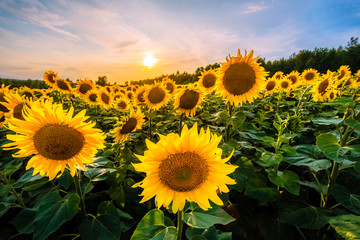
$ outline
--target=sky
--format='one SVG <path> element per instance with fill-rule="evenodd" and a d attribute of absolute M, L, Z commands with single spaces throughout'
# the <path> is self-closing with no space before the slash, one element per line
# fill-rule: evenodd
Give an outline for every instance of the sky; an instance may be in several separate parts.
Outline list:
<path fill-rule="evenodd" d="M 217 62 L 224 62 L 227 55 L 237 55 L 237 50 L 254 50 L 254 55 L 270 60 L 287 58 L 292 54 L 304 49 L 312 50 L 316 47 L 336 48 L 347 44 L 351 37 L 360 37 L 360 4 L 358 0 L 266 0 L 262 1 L 252 0 L 103 0 L 72 0 L 0 0 L 0 77 L 19 79 L 42 79 L 43 73 L 48 70 L 54 70 L 62 78 L 68 78 L 73 81 L 77 79 L 90 79 L 96 81 L 99 76 L 107 76 L 110 83 L 122 83 L 126 81 L 148 79 L 164 74 L 183 72 L 195 73 L 196 68 Z M 143 61 L 146 56 L 153 56 L 157 61 L 153 67 L 144 66 Z"/>

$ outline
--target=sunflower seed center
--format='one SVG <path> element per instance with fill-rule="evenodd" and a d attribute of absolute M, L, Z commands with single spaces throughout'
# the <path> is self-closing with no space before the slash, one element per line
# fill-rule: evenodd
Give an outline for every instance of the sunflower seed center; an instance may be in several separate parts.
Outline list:
<path fill-rule="evenodd" d="M 83 94 L 87 94 L 85 93 L 93 88 L 92 87 L 90 84 L 86 83 L 82 83 L 79 88 L 79 92 Z"/>
<path fill-rule="evenodd" d="M 56 160 L 67 160 L 77 155 L 83 148 L 85 139 L 82 133 L 73 128 L 69 127 L 65 125 L 57 124 L 48 124 L 39 129 L 35 134 L 33 138 L 34 145 L 39 154 L 49 159 Z"/>
<path fill-rule="evenodd" d="M 215 76 L 212 74 L 207 74 L 203 79 L 203 86 L 206 88 L 210 88 L 214 86 L 216 81 L 216 76 Z"/>
<path fill-rule="evenodd" d="M 191 90 L 186 90 L 182 96 L 180 98 L 180 102 L 179 106 L 180 108 L 189 110 L 194 108 L 197 104 L 199 100 L 200 95 L 197 91 Z"/>
<path fill-rule="evenodd" d="M 200 156 L 193 152 L 185 152 L 179 153 L 171 154 L 165 159 L 161 162 L 159 169 L 159 174 L 161 182 L 171 189 L 175 191 L 181 192 L 185 192 L 190 191 L 195 189 L 206 180 L 209 173 L 209 170 L 205 160 Z"/>
<path fill-rule="evenodd" d="M 307 73 L 304 78 L 305 78 L 305 80 L 309 81 L 313 80 L 315 76 L 314 73 L 310 72 L 311 73 Z"/>
<path fill-rule="evenodd" d="M 17 104 L 14 109 L 13 112 L 13 117 L 21 120 L 25 120 L 22 113 L 22 110 L 24 106 L 24 103 L 19 103 L 21 104 Z"/>
<path fill-rule="evenodd" d="M 153 87 L 155 88 L 151 89 L 148 95 L 148 100 L 149 98 L 150 103 L 155 104 L 161 103 L 164 100 L 165 96 L 165 91 L 159 87 Z"/>
<path fill-rule="evenodd" d="M 101 94 L 101 99 L 103 103 L 108 104 L 110 103 L 110 99 L 109 95 L 103 92 Z"/>
<path fill-rule="evenodd" d="M 318 93 L 322 95 L 326 93 L 326 90 L 329 84 L 329 80 L 327 79 L 324 80 L 319 84 L 318 89 Z"/>
<path fill-rule="evenodd" d="M 276 84 L 275 83 L 274 81 L 269 81 L 266 86 L 266 90 L 269 91 L 273 90 L 274 89 Z"/>
<path fill-rule="evenodd" d="M 136 127 L 137 123 L 137 119 L 133 117 L 130 117 L 125 123 L 121 129 L 120 132 L 122 134 L 127 134 L 132 132 Z"/>
<path fill-rule="evenodd" d="M 223 84 L 225 89 L 231 94 L 236 95 L 240 95 L 244 94 L 248 92 L 252 89 L 256 82 L 256 77 L 254 69 L 248 64 L 246 63 L 235 63 L 230 66 L 226 71 L 223 78 Z"/>
<path fill-rule="evenodd" d="M 70 90 L 69 85 L 63 80 L 57 80 L 57 82 L 56 82 L 58 87 L 63 90 L 68 91 Z"/>

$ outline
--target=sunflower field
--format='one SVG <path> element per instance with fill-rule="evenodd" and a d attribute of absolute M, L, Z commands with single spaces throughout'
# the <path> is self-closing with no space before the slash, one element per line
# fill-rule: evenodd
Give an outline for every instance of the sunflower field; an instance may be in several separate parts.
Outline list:
<path fill-rule="evenodd" d="M 93 240 L 132 239 L 187 239 L 191 240 L 214 239 L 287 239 L 360 239 L 360 112 L 359 103 L 360 71 L 353 74 L 345 64 L 335 72 L 320 73 L 315 69 L 288 73 L 276 72 L 272 77 L 258 62 L 252 51 L 241 54 L 240 49 L 236 56 L 228 56 L 218 69 L 204 70 L 196 83 L 178 85 L 168 77 L 151 85 L 110 85 L 102 87 L 86 79 L 71 83 L 61 78 L 52 70 L 45 71 L 43 78 L 49 89 L 16 88 L 2 85 L 0 91 L 0 157 L 0 216 L 1 222 L 0 239 L 80 239 Z"/>

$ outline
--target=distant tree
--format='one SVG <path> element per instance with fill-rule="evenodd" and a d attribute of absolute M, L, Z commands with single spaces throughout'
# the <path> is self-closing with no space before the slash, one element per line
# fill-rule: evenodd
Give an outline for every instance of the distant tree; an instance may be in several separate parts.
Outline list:
<path fill-rule="evenodd" d="M 108 81 L 106 76 L 98 76 L 98 80 L 94 83 L 101 86 L 105 86 L 108 85 Z"/>

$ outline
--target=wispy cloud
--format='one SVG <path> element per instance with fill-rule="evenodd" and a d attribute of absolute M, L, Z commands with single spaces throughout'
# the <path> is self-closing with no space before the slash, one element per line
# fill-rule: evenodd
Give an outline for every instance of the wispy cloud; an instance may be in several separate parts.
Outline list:
<path fill-rule="evenodd" d="M 269 7 L 270 6 L 265 5 L 265 2 L 263 1 L 258 4 L 251 3 L 247 4 L 246 9 L 240 13 L 247 14 L 248 14 L 260 11 L 265 9 Z"/>

